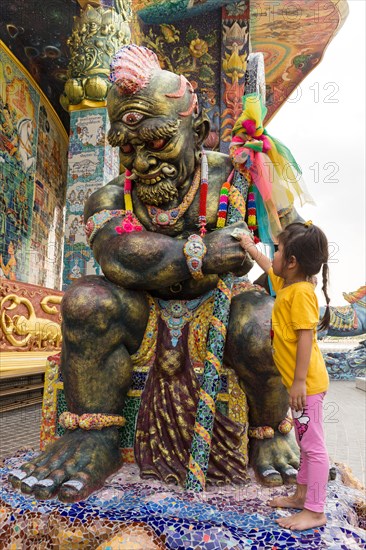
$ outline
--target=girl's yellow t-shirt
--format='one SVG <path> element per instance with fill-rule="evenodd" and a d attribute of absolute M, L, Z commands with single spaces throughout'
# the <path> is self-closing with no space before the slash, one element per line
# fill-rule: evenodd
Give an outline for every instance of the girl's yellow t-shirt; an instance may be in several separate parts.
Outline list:
<path fill-rule="evenodd" d="M 329 384 L 329 377 L 322 354 L 317 343 L 316 331 L 319 320 L 319 307 L 313 284 L 305 281 L 291 284 L 283 289 L 284 279 L 275 275 L 271 267 L 268 274 L 277 298 L 272 311 L 272 324 L 273 338 L 272 345 L 273 357 L 277 368 L 281 374 L 282 380 L 287 389 L 290 389 L 293 383 L 295 369 L 298 337 L 297 331 L 301 329 L 313 329 L 312 350 L 306 380 L 307 395 L 313 395 L 327 391 Z"/>

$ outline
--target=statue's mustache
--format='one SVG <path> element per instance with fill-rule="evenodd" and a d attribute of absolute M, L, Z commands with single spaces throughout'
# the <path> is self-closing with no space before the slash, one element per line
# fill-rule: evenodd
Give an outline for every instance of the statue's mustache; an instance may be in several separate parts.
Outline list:
<path fill-rule="evenodd" d="M 161 180 L 161 175 L 162 175 L 168 178 L 173 179 L 178 175 L 178 170 L 173 166 L 167 165 L 163 165 L 158 171 L 154 172 L 150 172 L 146 174 L 139 174 L 134 171 L 132 171 L 129 177 L 130 180 L 134 180 L 149 185 L 151 184 L 150 180 L 154 179 L 159 177 Z"/>

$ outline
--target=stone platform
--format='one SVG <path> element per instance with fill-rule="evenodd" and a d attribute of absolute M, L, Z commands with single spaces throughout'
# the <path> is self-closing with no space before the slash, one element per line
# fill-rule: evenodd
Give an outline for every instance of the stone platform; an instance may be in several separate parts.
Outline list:
<path fill-rule="evenodd" d="M 130 464 L 124 465 L 120 471 L 108 479 L 103 489 L 90 496 L 87 500 L 70 505 L 63 504 L 57 500 L 39 501 L 15 491 L 7 481 L 8 470 L 18 467 L 36 453 L 23 451 L 5 461 L 0 471 L 0 547 L 6 549 L 52 549 L 69 550 L 73 549 L 122 550 L 144 549 L 215 550 L 303 549 L 354 550 L 366 548 L 365 518 L 361 516 L 365 510 L 364 491 L 344 485 L 339 470 L 336 480 L 329 482 L 326 513 L 329 523 L 324 527 L 297 533 L 282 529 L 273 521 L 280 515 L 287 515 L 291 511 L 270 508 L 267 503 L 270 498 L 286 493 L 293 488 L 285 487 L 271 489 L 262 487 L 253 479 L 245 485 L 210 488 L 203 494 L 188 493 L 175 486 L 167 486 L 155 481 L 140 479 L 136 465 Z"/>

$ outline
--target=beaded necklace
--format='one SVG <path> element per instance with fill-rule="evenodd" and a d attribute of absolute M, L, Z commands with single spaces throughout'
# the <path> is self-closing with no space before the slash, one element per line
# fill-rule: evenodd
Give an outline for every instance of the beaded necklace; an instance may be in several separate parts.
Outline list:
<path fill-rule="evenodd" d="M 163 226 L 171 226 L 176 224 L 177 222 L 183 215 L 192 203 L 200 184 L 201 169 L 198 167 L 195 173 L 191 187 L 184 197 L 182 201 L 178 206 L 168 210 L 161 209 L 155 206 L 146 204 L 147 210 L 153 224 Z"/>

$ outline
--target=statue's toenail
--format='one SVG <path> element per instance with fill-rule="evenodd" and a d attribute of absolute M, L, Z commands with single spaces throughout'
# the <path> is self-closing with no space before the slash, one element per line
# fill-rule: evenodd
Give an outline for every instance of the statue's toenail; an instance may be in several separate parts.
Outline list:
<path fill-rule="evenodd" d="M 55 482 L 51 479 L 43 479 L 38 482 L 38 486 L 39 485 L 46 487 L 49 487 L 53 485 L 54 483 Z"/>
<path fill-rule="evenodd" d="M 262 472 L 262 476 L 267 477 L 267 476 L 275 474 L 278 475 L 278 472 L 274 469 L 268 469 Z"/>
<path fill-rule="evenodd" d="M 30 487 L 32 487 L 36 484 L 38 483 L 38 479 L 34 476 L 31 476 L 24 479 L 23 478 L 23 483 Z"/>
<path fill-rule="evenodd" d="M 297 475 L 297 473 L 298 473 L 296 469 L 292 468 L 288 468 L 285 472 L 287 476 L 293 475 Z"/>
<path fill-rule="evenodd" d="M 79 491 L 84 487 L 84 483 L 78 480 L 68 480 L 62 485 L 65 486 L 74 488 L 78 491 Z"/>
<path fill-rule="evenodd" d="M 16 478 L 16 479 L 21 480 L 27 477 L 28 474 L 25 472 L 19 469 L 14 469 L 9 472 L 9 475 L 11 475 Z"/>

